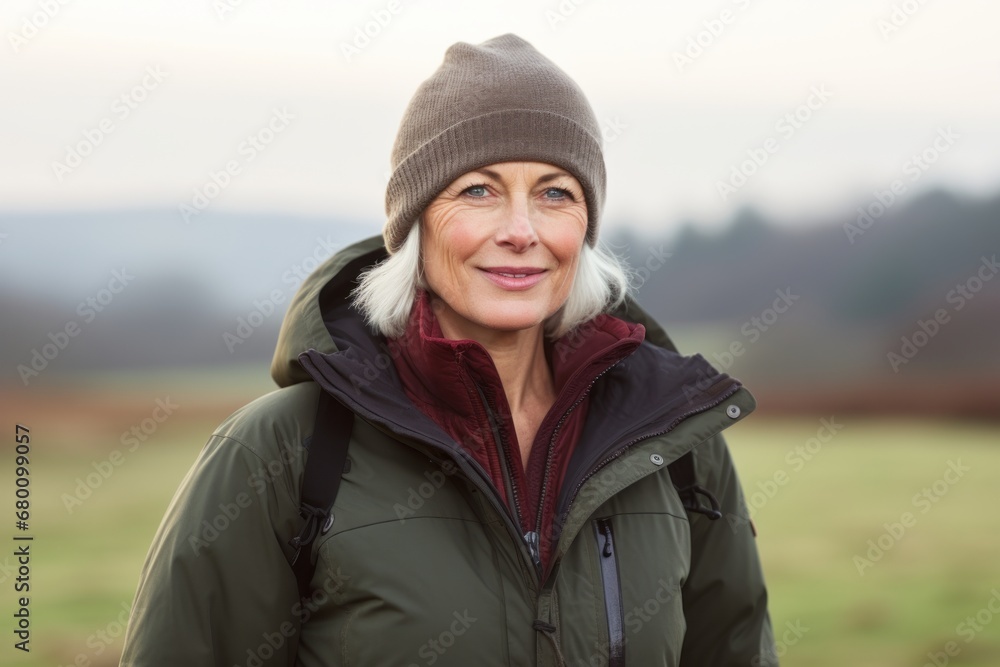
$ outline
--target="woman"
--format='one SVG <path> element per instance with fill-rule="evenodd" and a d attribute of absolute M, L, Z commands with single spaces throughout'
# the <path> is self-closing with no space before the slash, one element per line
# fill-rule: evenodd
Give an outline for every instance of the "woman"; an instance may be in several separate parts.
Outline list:
<path fill-rule="evenodd" d="M 509 33 L 478 45 L 456 43 L 409 104 L 395 143 L 383 236 L 353 245 L 324 264 L 302 286 L 286 315 L 271 373 L 281 388 L 243 407 L 217 429 L 171 503 L 143 569 L 122 665 L 479 665 L 770 665 L 777 664 L 752 526 L 746 521 L 741 490 L 720 431 L 753 410 L 754 400 L 740 384 L 697 357 L 677 355 L 661 328 L 626 297 L 627 279 L 618 262 L 596 244 L 606 182 L 598 122 L 577 84 L 523 40 Z M 326 391 L 354 413 L 346 468 L 331 516 L 311 546 L 316 563 L 309 596 L 301 601 L 290 562 L 304 521 L 298 511 L 319 393 Z M 677 490 L 680 460 L 694 461 L 685 494 L 705 498 L 714 509 L 693 508 Z"/>

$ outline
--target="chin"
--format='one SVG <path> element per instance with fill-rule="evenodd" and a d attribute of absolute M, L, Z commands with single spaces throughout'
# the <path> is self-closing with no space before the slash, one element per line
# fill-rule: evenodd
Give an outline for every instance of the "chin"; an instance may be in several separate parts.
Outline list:
<path fill-rule="evenodd" d="M 547 316 L 544 310 L 521 304 L 515 303 L 492 307 L 488 313 L 484 313 L 479 322 L 482 327 L 502 331 L 516 331 L 528 329 L 543 324 Z"/>

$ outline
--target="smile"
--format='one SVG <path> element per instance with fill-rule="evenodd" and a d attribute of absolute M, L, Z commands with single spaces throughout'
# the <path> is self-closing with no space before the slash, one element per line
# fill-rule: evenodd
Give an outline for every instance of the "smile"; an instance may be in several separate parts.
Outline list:
<path fill-rule="evenodd" d="M 480 269 L 484 275 L 488 279 L 495 285 L 505 290 L 512 291 L 519 291 L 528 289 L 539 283 L 545 276 L 547 270 L 534 267 L 493 267 Z"/>

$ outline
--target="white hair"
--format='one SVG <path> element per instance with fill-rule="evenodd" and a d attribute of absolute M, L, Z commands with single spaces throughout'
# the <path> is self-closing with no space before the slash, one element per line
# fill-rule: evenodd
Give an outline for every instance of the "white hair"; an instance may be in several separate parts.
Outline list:
<path fill-rule="evenodd" d="M 427 288 L 421 264 L 420 241 L 420 223 L 413 225 L 400 249 L 386 259 L 362 272 L 359 277 L 359 285 L 352 292 L 355 305 L 365 317 L 366 322 L 381 334 L 390 337 L 398 337 L 404 333 L 418 288 Z M 552 339 L 556 339 L 589 320 L 620 305 L 629 293 L 631 274 L 625 262 L 598 243 L 595 248 L 584 242 L 574 281 L 565 304 L 545 322 L 545 332 Z"/>

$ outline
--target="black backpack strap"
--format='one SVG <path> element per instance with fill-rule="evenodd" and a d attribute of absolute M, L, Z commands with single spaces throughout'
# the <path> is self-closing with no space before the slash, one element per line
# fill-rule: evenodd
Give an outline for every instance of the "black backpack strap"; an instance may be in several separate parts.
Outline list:
<path fill-rule="evenodd" d="M 348 446 L 353 426 L 354 413 L 321 387 L 314 428 L 308 451 L 302 485 L 300 513 L 306 522 L 299 534 L 288 542 L 296 550 L 290 564 L 297 578 L 300 597 L 305 598 L 310 595 L 315 564 L 311 556 L 311 545 L 326 523 L 331 520 L 331 510 L 337 494 L 347 459 Z"/>
<path fill-rule="evenodd" d="M 707 490 L 697 485 L 695 475 L 693 451 L 689 451 L 678 459 L 667 466 L 673 483 L 679 494 L 686 510 L 706 515 L 712 520 L 716 520 L 722 517 L 721 509 L 717 499 Z M 708 499 L 710 504 L 709 508 L 701 506 L 698 498 L 701 494 Z"/>

